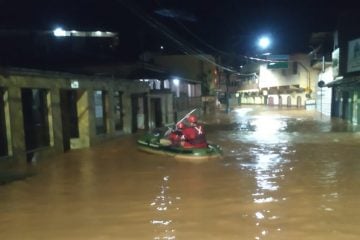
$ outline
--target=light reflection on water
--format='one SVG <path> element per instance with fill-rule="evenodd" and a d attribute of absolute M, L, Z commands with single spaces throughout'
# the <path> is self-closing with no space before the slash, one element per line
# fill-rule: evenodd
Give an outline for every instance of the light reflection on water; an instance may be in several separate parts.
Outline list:
<path fill-rule="evenodd" d="M 286 197 L 279 198 L 279 194 L 276 194 L 280 187 L 279 181 L 283 180 L 285 176 L 283 173 L 283 169 L 288 161 L 285 155 L 288 151 L 286 146 L 280 147 L 279 146 L 275 147 L 270 146 L 266 147 L 259 147 L 249 148 L 250 154 L 250 160 L 253 164 L 243 163 L 240 164 L 245 167 L 246 170 L 253 172 L 256 183 L 256 187 L 252 193 L 253 201 L 257 206 L 254 210 L 255 225 L 259 230 L 259 234 L 255 236 L 255 239 L 259 239 L 270 234 L 269 230 L 263 223 L 265 220 L 266 222 L 275 220 L 279 221 L 280 217 L 273 212 L 267 207 L 272 203 L 277 203 L 280 201 L 285 201 Z M 278 154 L 273 148 L 280 150 Z M 280 226 L 275 231 L 281 231 Z"/>
<path fill-rule="evenodd" d="M 47 239 L 57 240 L 142 239 L 305 239 L 354 240 L 360 237 L 360 210 L 359 206 L 360 196 L 359 134 L 347 131 L 344 123 L 321 119 L 307 111 L 278 111 L 271 109 L 245 108 L 229 114 L 218 114 L 209 118 L 206 126 L 208 139 L 222 146 L 225 154 L 223 159 L 199 164 L 177 162 L 167 157 L 147 154 L 137 151 L 134 144 L 136 137 L 115 140 L 90 149 L 72 151 L 56 158 L 36 164 L 37 175 L 24 181 L 20 181 L 0 187 L 0 238 L 9 240 L 22 239 L 28 240 Z"/>
<path fill-rule="evenodd" d="M 151 202 L 150 206 L 159 212 L 153 215 L 158 217 L 150 221 L 153 225 L 157 226 L 156 227 L 155 236 L 153 239 L 176 239 L 175 229 L 172 228 L 173 220 L 168 218 L 166 215 L 166 211 L 172 210 L 169 208 L 175 208 L 176 211 L 180 209 L 174 206 L 175 202 L 180 200 L 180 197 L 173 198 L 168 192 L 170 187 L 168 183 L 170 177 L 168 176 L 163 177 L 163 182 L 160 189 L 160 193 L 156 196 L 153 202 Z"/>
<path fill-rule="evenodd" d="M 336 143 L 352 144 L 359 141 L 359 135 L 348 131 L 348 127 L 343 126 L 337 121 L 321 121 L 316 117 L 309 118 L 305 116 L 293 118 L 291 114 L 282 116 L 278 114 L 268 115 L 246 115 L 252 112 L 248 109 L 235 111 L 233 119 L 240 127 L 234 127 L 235 131 L 230 133 L 229 137 L 233 142 L 225 147 L 233 158 L 245 172 L 251 172 L 256 184 L 252 194 L 254 203 L 257 204 L 251 215 L 256 219 L 255 226 L 260 229 L 254 238 L 259 239 L 265 238 L 278 239 L 287 239 L 280 232 L 288 232 L 288 227 L 283 223 L 290 220 L 284 217 L 284 212 L 279 210 L 279 206 L 293 205 L 295 200 L 301 202 L 296 204 L 298 209 L 288 210 L 300 215 L 321 215 L 316 219 L 320 221 L 328 218 L 323 216 L 324 212 L 336 212 L 334 205 L 339 205 L 339 190 L 336 185 L 345 176 L 338 171 L 347 163 L 342 162 L 338 152 L 343 152 L 342 146 L 333 145 Z M 349 152 L 344 154 L 353 166 L 354 157 L 358 152 L 355 147 Z M 291 183 L 293 172 L 301 173 L 294 178 L 299 178 L 294 187 L 288 188 L 287 178 Z M 297 223 L 306 227 L 308 223 L 301 223 L 301 218 L 297 220 L 293 218 Z M 355 239 L 358 234 L 353 235 L 349 234 L 345 239 Z M 307 205 L 305 201 L 316 201 L 315 205 Z M 333 230 L 332 233 L 336 235 L 342 232 Z M 325 239 L 326 237 L 318 236 L 313 239 Z M 278 224 L 271 223 L 272 229 L 268 228 L 270 221 Z M 348 223 L 352 226 L 353 222 L 349 219 Z M 301 185 L 309 186 L 307 190 Z M 355 182 L 359 183 L 359 178 L 356 178 Z M 356 222 L 360 223 L 358 216 Z M 309 198 L 303 198 L 308 194 Z M 227 162 L 226 166 L 232 165 Z"/>

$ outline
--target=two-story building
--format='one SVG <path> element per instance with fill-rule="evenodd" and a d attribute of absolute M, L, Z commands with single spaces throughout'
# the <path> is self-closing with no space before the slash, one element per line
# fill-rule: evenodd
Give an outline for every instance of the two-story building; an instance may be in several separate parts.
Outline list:
<path fill-rule="evenodd" d="M 176 118 L 180 118 L 190 110 L 194 108 L 199 108 L 200 112 L 215 112 L 215 98 L 218 79 L 215 58 L 210 55 L 155 55 L 153 58 L 153 63 L 164 68 L 172 74 L 172 80 L 168 83 L 174 95 L 174 108 L 176 111 Z"/>
<path fill-rule="evenodd" d="M 310 56 L 307 54 L 294 54 L 290 55 L 282 55 L 272 56 L 265 61 L 258 61 L 259 70 L 242 78 L 241 85 L 238 96 L 241 100 L 241 104 L 260 104 L 283 107 L 300 107 L 311 106 L 315 107 L 315 100 L 316 96 L 314 90 L 316 89 L 317 79 L 317 73 L 311 66 Z"/>

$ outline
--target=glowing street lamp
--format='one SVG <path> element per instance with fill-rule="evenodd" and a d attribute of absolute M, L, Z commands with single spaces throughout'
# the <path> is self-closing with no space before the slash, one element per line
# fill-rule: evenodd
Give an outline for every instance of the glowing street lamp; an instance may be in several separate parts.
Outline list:
<path fill-rule="evenodd" d="M 260 48 L 264 50 L 268 48 L 270 46 L 271 42 L 269 38 L 269 37 L 264 36 L 262 37 L 258 40 L 258 44 Z"/>
<path fill-rule="evenodd" d="M 54 36 L 59 37 L 65 37 L 66 35 L 66 31 L 61 28 L 56 28 L 53 32 Z"/>
<path fill-rule="evenodd" d="M 174 78 L 173 80 L 173 84 L 177 87 L 178 87 L 180 82 L 178 78 Z"/>

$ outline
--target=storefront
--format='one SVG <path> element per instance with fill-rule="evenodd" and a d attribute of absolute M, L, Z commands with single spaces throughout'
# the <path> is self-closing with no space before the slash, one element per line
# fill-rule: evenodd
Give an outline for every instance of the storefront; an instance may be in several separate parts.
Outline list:
<path fill-rule="evenodd" d="M 358 125 L 360 122 L 360 98 L 359 100 L 360 92 L 360 75 L 359 77 L 345 78 L 341 79 L 341 81 L 335 81 L 327 85 L 333 88 L 332 109 L 332 116 L 341 118 L 350 122 L 355 125 Z"/>

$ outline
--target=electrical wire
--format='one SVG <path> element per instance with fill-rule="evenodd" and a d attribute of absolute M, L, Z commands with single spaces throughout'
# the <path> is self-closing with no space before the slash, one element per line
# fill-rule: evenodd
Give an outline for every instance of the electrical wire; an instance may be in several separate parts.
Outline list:
<path fill-rule="evenodd" d="M 190 55 L 195 55 L 195 57 L 210 63 L 220 68 L 220 69 L 239 74 L 242 74 L 237 71 L 236 71 L 229 66 L 226 66 L 218 63 L 207 57 L 207 54 L 205 54 L 199 49 L 189 46 L 192 45 L 188 43 L 184 43 L 183 44 L 184 40 L 178 40 L 182 38 L 178 36 L 174 36 L 175 34 L 169 29 L 164 25 L 152 17 L 145 13 L 141 13 L 140 7 L 136 7 L 134 3 L 129 4 L 129 2 L 125 0 L 117 0 L 119 1 L 126 7 L 135 15 L 144 21 L 150 26 L 159 31 L 171 40 L 181 47 L 185 54 Z"/>
<path fill-rule="evenodd" d="M 226 52 L 215 47 L 210 44 L 194 33 L 188 28 L 180 21 L 175 17 L 174 16 L 174 21 L 180 26 L 188 33 L 204 45 L 210 49 L 220 54 L 235 58 L 238 57 L 242 58 L 246 60 L 260 61 L 263 62 L 275 62 L 259 58 L 251 57 L 250 57 L 246 55 L 241 55 L 235 56 L 235 55 L 228 52 Z M 163 7 L 160 3 L 156 2 L 156 3 L 159 7 Z"/>

